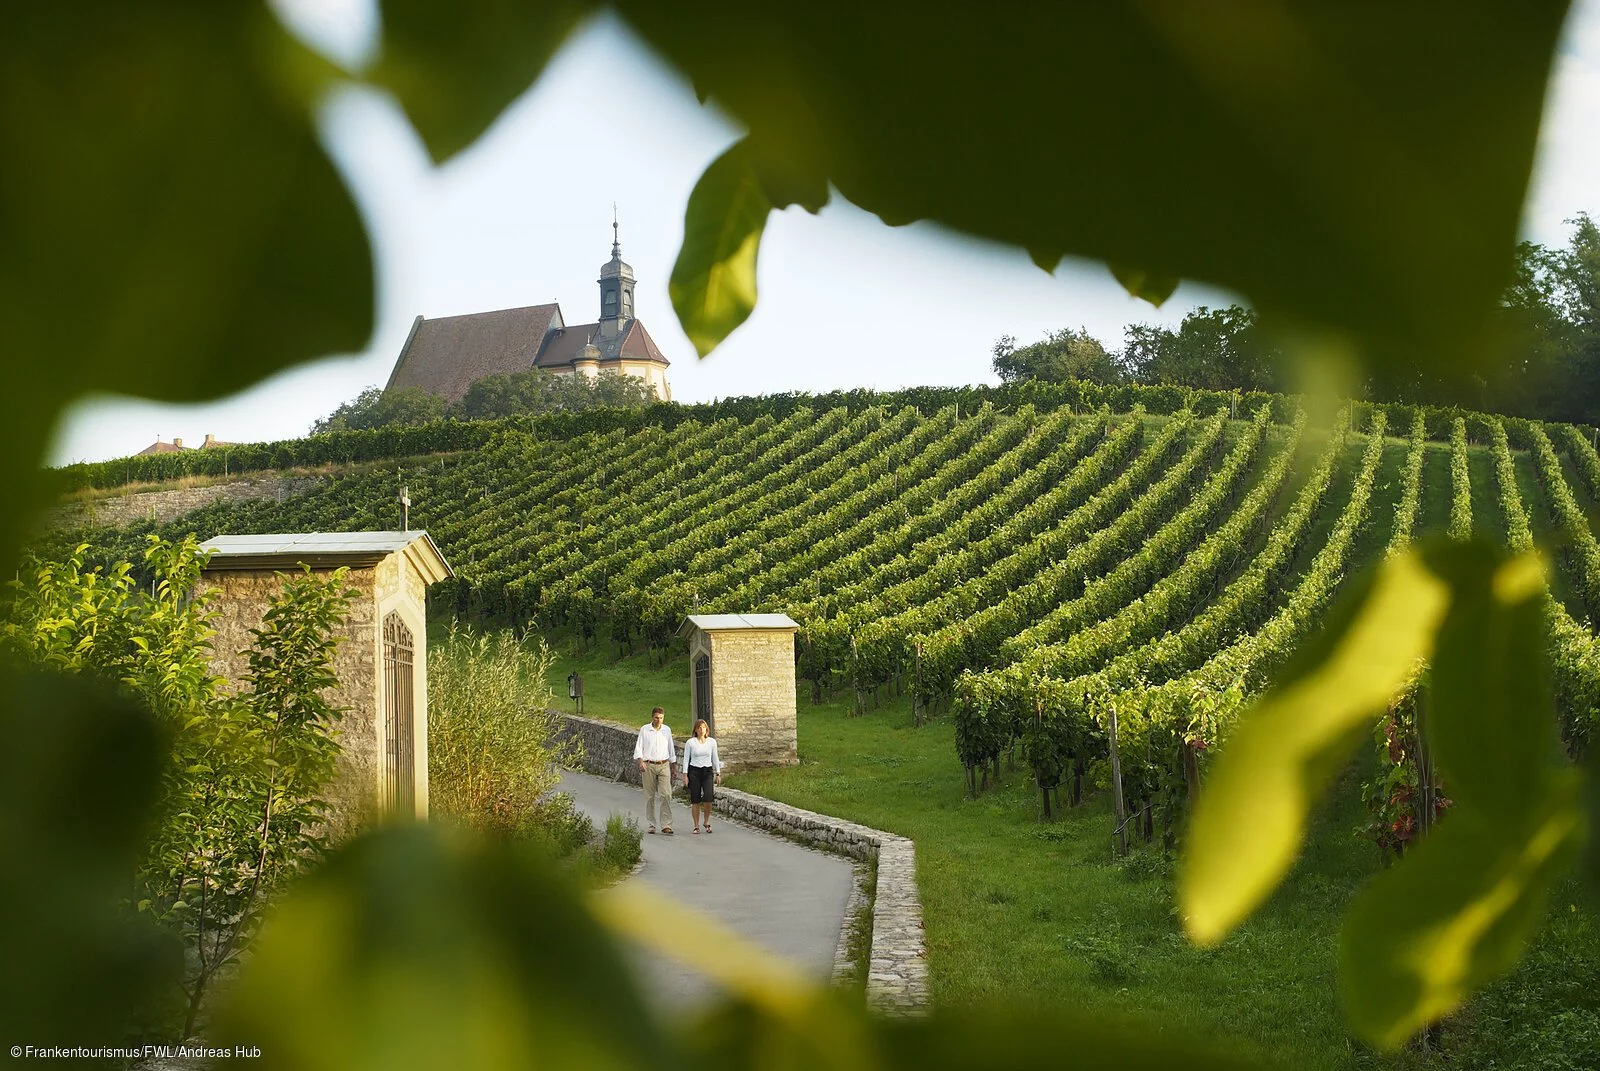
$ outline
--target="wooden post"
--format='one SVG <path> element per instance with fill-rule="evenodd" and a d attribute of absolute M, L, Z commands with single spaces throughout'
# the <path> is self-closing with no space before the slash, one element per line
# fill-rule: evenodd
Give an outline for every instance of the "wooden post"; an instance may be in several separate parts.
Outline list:
<path fill-rule="evenodd" d="M 923 725 L 923 710 L 921 696 L 921 670 L 923 646 L 920 641 L 915 644 L 915 656 L 913 682 L 913 697 L 912 708 L 915 726 L 919 728 Z"/>
<path fill-rule="evenodd" d="M 1125 803 L 1117 737 L 1117 715 L 1115 702 L 1108 702 L 1109 713 L 1108 726 L 1109 745 L 1112 767 L 1114 807 L 1117 826 L 1117 851 L 1119 855 L 1126 854 L 1127 848 Z"/>
<path fill-rule="evenodd" d="M 1188 802 L 1191 812 L 1198 804 L 1200 789 L 1200 774 L 1198 766 L 1198 755 L 1192 742 L 1186 740 L 1182 746 L 1183 767 L 1186 784 Z"/>
<path fill-rule="evenodd" d="M 850 675 L 854 699 L 852 712 L 853 716 L 861 716 L 864 712 L 863 704 L 857 676 L 855 669 L 857 646 L 856 638 L 852 635 L 851 640 L 851 656 Z"/>

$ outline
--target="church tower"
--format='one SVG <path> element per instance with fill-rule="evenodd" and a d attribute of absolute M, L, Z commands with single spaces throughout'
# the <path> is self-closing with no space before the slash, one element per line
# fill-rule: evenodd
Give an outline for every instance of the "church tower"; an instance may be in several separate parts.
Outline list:
<path fill-rule="evenodd" d="M 635 280 L 633 269 L 621 259 L 618 225 L 614 214 L 613 228 L 614 236 L 611 260 L 601 267 L 599 280 L 601 307 L 599 322 L 599 333 L 602 338 L 613 338 L 622 333 L 634 316 L 634 296 Z"/>

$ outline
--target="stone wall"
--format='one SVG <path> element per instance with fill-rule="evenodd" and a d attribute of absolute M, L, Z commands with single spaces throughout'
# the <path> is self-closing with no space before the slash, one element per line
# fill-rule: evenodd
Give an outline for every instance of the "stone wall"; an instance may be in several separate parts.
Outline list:
<path fill-rule="evenodd" d="M 340 835 L 368 823 L 374 815 L 378 801 L 375 791 L 383 765 L 378 740 L 379 651 L 375 636 L 375 570 L 368 568 L 349 570 L 349 585 L 357 591 L 346 620 L 334 631 L 339 640 L 333 661 L 338 683 L 331 691 L 328 700 L 346 710 L 339 727 L 341 750 L 338 781 L 331 794 Z M 221 571 L 205 573 L 201 587 L 217 590 L 212 670 L 237 686 L 248 674 L 248 655 L 255 642 L 250 630 L 259 628 L 270 603 L 281 592 L 282 578 L 270 571 Z"/>
<path fill-rule="evenodd" d="M 637 738 L 637 730 L 569 713 L 553 711 L 561 716 L 557 731 L 562 740 L 577 738 L 583 749 L 583 768 L 593 774 L 636 785 L 643 784 L 633 753 Z M 680 756 L 688 734 L 674 731 L 675 742 Z"/>
<path fill-rule="evenodd" d="M 872 936 L 866 993 L 869 1006 L 885 1014 L 912 1015 L 925 1010 L 929 999 L 927 967 L 920 899 L 916 885 L 915 846 L 911 839 L 788 805 L 736 789 L 718 788 L 714 808 L 729 817 L 822 848 L 862 859 L 877 858 L 877 881 L 872 913 Z"/>
<path fill-rule="evenodd" d="M 722 815 L 823 849 L 860 860 L 877 859 L 877 881 L 872 913 L 872 933 L 867 995 L 868 1005 L 885 1014 L 914 1015 L 926 1007 L 929 997 L 920 898 L 916 887 L 915 844 L 907 838 L 770 800 L 738 789 L 718 787 L 714 807 Z M 589 772 L 637 784 L 641 781 L 632 755 L 636 733 L 628 728 L 564 713 L 562 733 L 582 739 L 585 750 L 584 766 Z"/>
<path fill-rule="evenodd" d="M 732 770 L 760 766 L 797 764 L 797 714 L 793 631 L 721 630 L 710 633 L 712 702 L 717 736 L 725 764 Z"/>
<path fill-rule="evenodd" d="M 192 511 L 214 503 L 266 499 L 280 501 L 313 488 L 325 478 L 318 476 L 259 476 L 195 487 L 117 495 L 60 505 L 47 512 L 45 524 L 51 529 L 85 526 L 121 527 L 133 523 L 152 519 L 160 523 L 170 522 Z M 222 533 L 198 533 L 203 540 Z"/>

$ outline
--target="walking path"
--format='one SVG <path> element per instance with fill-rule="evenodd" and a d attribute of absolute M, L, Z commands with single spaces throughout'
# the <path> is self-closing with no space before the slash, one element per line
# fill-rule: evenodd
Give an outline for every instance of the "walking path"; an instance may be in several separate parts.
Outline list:
<path fill-rule="evenodd" d="M 708 914 L 745 937 L 786 958 L 824 983 L 828 980 L 854 882 L 850 861 L 715 817 L 713 834 L 693 835 L 687 804 L 673 799 L 674 835 L 644 835 L 643 868 L 630 879 Z M 715 988 L 702 976 L 675 962 L 636 950 L 642 987 L 664 1016 L 674 1017 L 699 1011 Z M 558 790 L 572 794 L 576 807 L 602 828 L 611 812 L 632 816 L 644 828 L 642 791 L 637 787 L 567 770 Z"/>

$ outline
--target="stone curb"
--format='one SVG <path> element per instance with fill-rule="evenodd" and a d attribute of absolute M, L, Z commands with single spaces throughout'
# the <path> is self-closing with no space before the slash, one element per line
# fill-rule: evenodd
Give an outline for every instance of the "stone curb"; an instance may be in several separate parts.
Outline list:
<path fill-rule="evenodd" d="M 866 996 L 869 1007 L 888 1015 L 918 1015 L 928 1005 L 928 980 L 921 908 L 915 880 L 915 848 L 911 839 L 785 804 L 726 786 L 717 791 L 715 809 L 735 820 L 861 860 L 877 858 L 878 869 Z"/>

